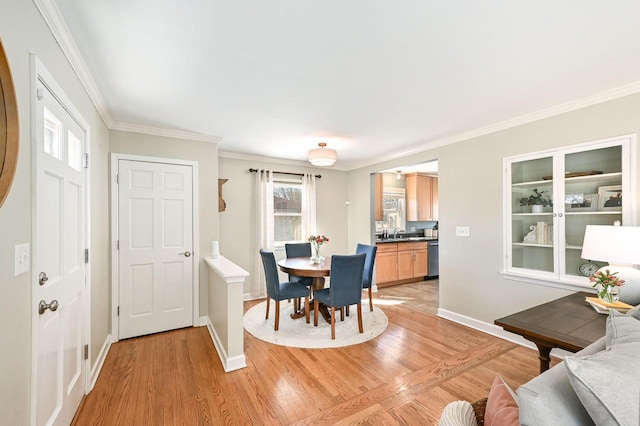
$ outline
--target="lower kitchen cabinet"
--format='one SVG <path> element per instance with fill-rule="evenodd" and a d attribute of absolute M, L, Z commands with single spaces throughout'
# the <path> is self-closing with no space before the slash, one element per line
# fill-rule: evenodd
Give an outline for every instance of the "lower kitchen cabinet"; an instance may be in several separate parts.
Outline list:
<path fill-rule="evenodd" d="M 421 281 L 424 277 L 428 275 L 428 254 L 426 241 L 418 242 L 407 242 L 379 244 L 376 259 L 376 280 L 378 285 L 384 286 L 417 281 Z"/>

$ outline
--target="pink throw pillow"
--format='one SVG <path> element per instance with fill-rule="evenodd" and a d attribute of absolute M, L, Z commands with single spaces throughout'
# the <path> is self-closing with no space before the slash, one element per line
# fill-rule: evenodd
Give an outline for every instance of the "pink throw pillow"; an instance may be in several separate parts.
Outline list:
<path fill-rule="evenodd" d="M 484 417 L 486 426 L 502 426 L 519 425 L 519 409 L 513 393 L 508 386 L 500 376 L 496 376 L 488 396 Z"/>

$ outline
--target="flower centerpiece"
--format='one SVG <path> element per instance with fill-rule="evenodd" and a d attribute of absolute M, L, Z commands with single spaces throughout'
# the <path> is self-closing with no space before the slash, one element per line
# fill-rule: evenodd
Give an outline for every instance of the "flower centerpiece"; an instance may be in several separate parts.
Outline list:
<path fill-rule="evenodd" d="M 604 273 L 601 269 L 589 277 L 589 281 L 593 283 L 592 287 L 596 288 L 598 293 L 598 297 L 602 300 L 609 303 L 614 303 L 618 301 L 619 297 L 619 287 L 625 283 L 625 280 L 615 276 L 618 272 L 611 273 L 609 269 L 605 269 Z"/>
<path fill-rule="evenodd" d="M 316 263 L 320 263 L 325 259 L 320 256 L 320 247 L 324 244 L 329 242 L 329 238 L 323 235 L 313 235 L 308 238 L 308 241 L 312 244 L 314 251 L 314 255 L 311 259 Z"/>

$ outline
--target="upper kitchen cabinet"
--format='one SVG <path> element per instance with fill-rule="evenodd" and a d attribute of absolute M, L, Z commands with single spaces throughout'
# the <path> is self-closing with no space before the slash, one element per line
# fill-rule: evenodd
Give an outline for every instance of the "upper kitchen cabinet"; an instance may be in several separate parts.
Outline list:
<path fill-rule="evenodd" d="M 374 205 L 374 209 L 375 221 L 383 221 L 383 177 L 382 173 L 376 173 L 374 176 L 374 192 L 375 196 Z"/>
<path fill-rule="evenodd" d="M 411 173 L 405 175 L 406 183 L 407 215 L 407 221 L 427 221 L 438 220 L 438 181 L 437 177 L 433 177 L 422 173 Z"/>
<path fill-rule="evenodd" d="M 544 152 L 505 158 L 504 163 L 505 272 L 507 276 L 527 278 L 544 282 L 591 287 L 588 280 L 589 268 L 585 267 L 591 260 L 580 258 L 586 225 L 612 225 L 617 222 L 626 225 L 634 225 L 635 187 L 631 159 L 635 150 L 635 136 L 626 136 L 571 146 Z"/>

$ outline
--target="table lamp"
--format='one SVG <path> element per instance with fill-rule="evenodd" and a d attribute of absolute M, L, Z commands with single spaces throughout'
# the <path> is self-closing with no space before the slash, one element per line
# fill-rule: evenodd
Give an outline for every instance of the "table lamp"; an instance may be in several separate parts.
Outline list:
<path fill-rule="evenodd" d="M 608 270 L 619 273 L 616 275 L 626 281 L 620 288 L 619 296 L 620 300 L 631 305 L 640 305 L 640 271 L 632 266 L 640 263 L 640 227 L 630 226 L 613 226 L 587 225 L 583 245 L 581 257 L 584 259 L 608 262 L 609 266 L 601 267 L 600 271 Z"/>

